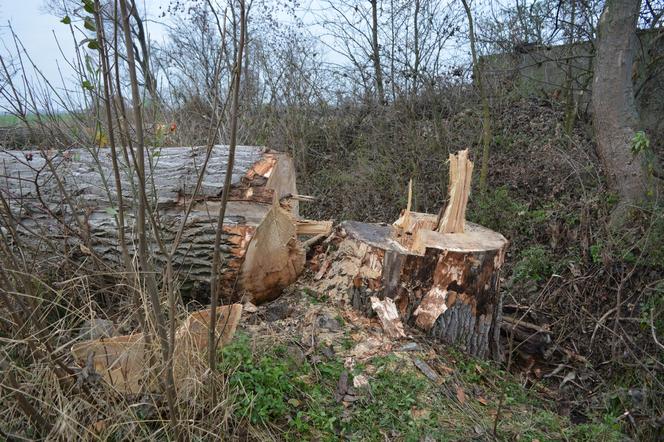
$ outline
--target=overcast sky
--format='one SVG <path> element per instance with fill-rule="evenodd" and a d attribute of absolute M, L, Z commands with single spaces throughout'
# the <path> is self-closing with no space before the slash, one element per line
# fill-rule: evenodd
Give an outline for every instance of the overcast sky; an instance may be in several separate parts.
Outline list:
<path fill-rule="evenodd" d="M 54 87 L 69 89 L 79 81 L 67 64 L 67 60 L 74 60 L 75 45 L 86 37 L 82 33 L 73 37 L 69 26 L 61 23 L 62 17 L 49 12 L 45 6 L 46 0 L 0 0 L 0 55 L 16 54 L 11 34 L 10 25 L 34 63 Z M 164 9 L 168 6 L 170 0 L 137 0 L 140 9 L 143 9 L 143 14 L 151 41 L 159 43 L 163 42 L 166 36 L 166 27 L 159 23 L 163 20 L 159 18 Z M 296 14 L 303 20 L 308 31 L 320 38 L 325 44 L 327 37 L 325 31 L 315 24 L 312 18 L 321 6 L 319 0 L 301 0 Z M 332 63 L 341 63 L 345 61 L 343 57 L 328 49 L 320 47 L 325 61 Z M 452 47 L 444 50 L 448 57 L 457 52 L 456 48 Z M 290 21 L 291 17 L 285 14 L 279 20 Z M 28 62 L 24 59 L 29 76 L 31 69 Z"/>
<path fill-rule="evenodd" d="M 4 55 L 8 52 L 15 53 L 9 25 L 20 39 L 26 50 L 35 63 L 48 79 L 55 81 L 60 78 L 60 70 L 66 81 L 71 73 L 62 59 L 73 59 L 74 51 L 73 39 L 69 27 L 59 22 L 62 18 L 51 14 L 47 11 L 44 0 L 0 0 L 0 39 L 2 43 L 0 50 Z M 158 15 L 160 6 L 168 4 L 168 0 L 151 0 L 142 2 L 147 8 L 149 17 L 153 18 Z M 148 22 L 148 29 L 152 40 L 162 40 L 165 34 L 164 28 L 157 23 Z M 79 41 L 84 37 L 78 36 Z"/>

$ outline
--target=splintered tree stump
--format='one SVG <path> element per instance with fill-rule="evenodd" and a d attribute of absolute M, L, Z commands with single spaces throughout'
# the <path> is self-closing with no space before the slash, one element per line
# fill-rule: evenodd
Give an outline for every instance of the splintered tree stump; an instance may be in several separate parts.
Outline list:
<path fill-rule="evenodd" d="M 0 151 L 0 216 L 2 231 L 37 269 L 58 268 L 68 261 L 84 262 L 108 273 L 123 271 L 118 219 L 118 204 L 110 148 L 81 148 L 62 151 Z M 246 294 L 255 304 L 276 297 L 283 288 L 295 280 L 304 266 L 304 248 L 297 242 L 298 201 L 290 196 L 297 195 L 293 162 L 289 155 L 261 147 L 237 146 L 221 240 L 222 267 L 220 276 L 223 297 L 236 298 Z M 146 173 L 146 193 L 167 253 L 170 253 L 181 226 L 188 204 L 192 204 L 179 242 L 172 255 L 172 262 L 177 280 L 185 291 L 204 301 L 209 294 L 215 236 L 227 165 L 228 146 L 214 146 L 198 193 L 194 195 L 197 180 L 206 156 L 206 147 L 151 148 Z M 137 247 L 136 214 L 139 199 L 133 161 L 119 154 L 125 224 L 124 231 L 129 254 L 133 257 Z M 151 265 L 160 275 L 165 267 L 167 257 L 159 247 L 153 232 L 148 230 Z"/>
<path fill-rule="evenodd" d="M 406 223 L 401 226 L 362 223 L 350 221 L 342 223 L 329 241 L 338 246 L 335 259 L 342 261 L 331 267 L 346 274 L 350 283 L 348 290 L 350 301 L 354 307 L 368 315 L 372 315 L 371 297 L 391 298 L 397 306 L 401 321 L 424 331 L 430 336 L 448 344 L 455 344 L 474 356 L 499 358 L 501 299 L 499 289 L 499 272 L 504 260 L 507 241 L 503 236 L 479 225 L 466 223 L 464 233 L 441 233 L 427 228 L 437 225 L 436 215 L 408 212 Z"/>

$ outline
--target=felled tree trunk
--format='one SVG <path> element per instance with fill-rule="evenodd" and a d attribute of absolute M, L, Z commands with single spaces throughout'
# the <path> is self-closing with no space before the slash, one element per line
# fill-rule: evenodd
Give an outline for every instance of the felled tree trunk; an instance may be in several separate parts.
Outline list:
<path fill-rule="evenodd" d="M 9 207 L 1 209 L 3 228 L 10 236 L 16 231 L 14 242 L 37 267 L 50 268 L 61 265 L 63 254 L 75 260 L 89 259 L 95 265 L 109 271 L 121 270 L 122 257 L 117 218 L 118 204 L 109 149 L 100 148 L 59 151 L 0 151 L 0 192 Z M 255 303 L 276 297 L 281 289 L 296 279 L 304 264 L 304 252 L 296 237 L 297 200 L 288 199 L 279 204 L 281 198 L 297 194 L 293 161 L 288 155 L 258 147 L 238 145 L 222 238 L 222 292 L 227 297 L 247 294 Z M 206 155 L 206 149 L 186 147 L 155 149 L 151 151 L 146 190 L 166 253 L 158 245 L 154 233 L 150 231 L 152 259 L 158 272 L 163 270 L 189 204 L 194 197 L 192 209 L 186 220 L 181 239 L 172 256 L 174 268 L 184 289 L 208 297 L 218 206 L 221 202 L 228 150 L 227 146 L 214 146 L 198 195 L 193 195 L 199 173 Z M 132 162 L 120 157 L 125 224 L 124 229 L 129 254 L 134 255 L 136 242 L 135 219 L 138 197 Z M 269 267 L 269 274 L 256 277 L 267 279 L 261 282 L 253 277 L 257 269 L 254 258 L 247 263 L 247 251 L 251 249 L 253 254 L 278 257 L 278 261 L 262 260 L 261 265 Z"/>

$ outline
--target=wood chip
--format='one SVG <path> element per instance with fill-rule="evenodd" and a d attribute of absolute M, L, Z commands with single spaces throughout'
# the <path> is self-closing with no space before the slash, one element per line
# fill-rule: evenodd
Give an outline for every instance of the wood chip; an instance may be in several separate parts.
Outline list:
<path fill-rule="evenodd" d="M 316 274 L 314 278 L 314 280 L 318 281 L 321 280 L 329 268 L 331 264 L 331 260 L 325 260 Z"/>
<path fill-rule="evenodd" d="M 406 337 L 406 335 L 395 304 L 391 298 L 386 298 L 382 301 L 376 297 L 372 296 L 370 299 L 372 307 L 380 319 L 383 329 L 388 336 L 392 338 L 401 338 Z"/>

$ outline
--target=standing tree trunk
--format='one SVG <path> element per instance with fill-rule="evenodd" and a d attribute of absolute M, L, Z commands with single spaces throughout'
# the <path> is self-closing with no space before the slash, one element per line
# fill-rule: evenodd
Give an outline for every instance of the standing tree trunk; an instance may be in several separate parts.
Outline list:
<path fill-rule="evenodd" d="M 412 93 L 412 97 L 416 96 L 418 92 L 418 75 L 420 67 L 421 58 L 420 53 L 420 46 L 419 25 L 418 21 L 420 12 L 420 0 L 415 0 L 415 7 L 413 20 L 414 34 L 414 39 L 413 43 L 414 47 L 414 62 L 412 75 L 413 81 Z"/>
<path fill-rule="evenodd" d="M 381 104 L 385 103 L 385 99 L 382 70 L 380 60 L 380 50 L 378 40 L 378 28 L 377 5 L 377 0 L 371 0 L 372 18 L 372 56 L 375 74 L 376 92 L 379 103 Z"/>
<path fill-rule="evenodd" d="M 467 0 L 462 0 L 463 5 L 467 16 L 469 28 L 469 36 L 473 67 L 473 76 L 481 97 L 482 109 L 482 146 L 483 144 L 481 166 L 479 182 L 480 193 L 484 194 L 487 188 L 487 182 L 490 147 L 492 136 L 489 103 L 486 89 L 485 89 L 482 76 L 483 74 L 478 60 L 472 15 L 470 7 Z"/>
<path fill-rule="evenodd" d="M 607 0 L 604 10 L 600 18 L 596 50 L 592 98 L 593 123 L 597 141 L 597 152 L 603 163 L 610 186 L 620 195 L 619 214 L 630 204 L 638 203 L 646 194 L 646 172 L 639 158 L 632 155 L 630 147 L 639 120 L 635 105 L 632 78 L 633 61 L 636 44 L 636 24 L 640 7 L 640 0 Z"/>
<path fill-rule="evenodd" d="M 576 106 L 574 94 L 574 54 L 575 50 L 574 46 L 575 38 L 576 0 L 571 0 L 571 8 L 569 24 L 569 31 L 567 44 L 569 53 L 566 63 L 565 94 L 565 98 L 566 102 L 565 107 L 565 119 L 564 128 L 567 135 L 571 135 L 573 129 L 576 116 Z"/>

